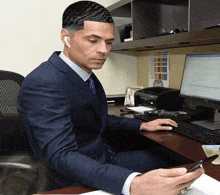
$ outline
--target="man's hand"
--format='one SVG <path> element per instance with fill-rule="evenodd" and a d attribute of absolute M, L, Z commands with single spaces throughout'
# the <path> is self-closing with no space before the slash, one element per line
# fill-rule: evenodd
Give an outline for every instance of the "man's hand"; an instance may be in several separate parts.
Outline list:
<path fill-rule="evenodd" d="M 171 169 L 159 169 L 148 172 L 140 176 L 135 177 L 131 183 L 130 192 L 131 195 L 175 195 L 179 194 L 182 189 L 187 188 L 199 177 L 204 173 L 204 169 L 200 168 L 192 172 L 188 173 L 186 168 L 173 168 Z"/>
<path fill-rule="evenodd" d="M 170 119 L 158 119 L 148 122 L 143 122 L 141 125 L 141 130 L 150 131 L 166 130 L 172 130 L 172 126 L 175 127 L 179 126 L 178 125 L 176 122 Z M 162 125 L 166 125 L 167 126 L 162 126 Z"/>

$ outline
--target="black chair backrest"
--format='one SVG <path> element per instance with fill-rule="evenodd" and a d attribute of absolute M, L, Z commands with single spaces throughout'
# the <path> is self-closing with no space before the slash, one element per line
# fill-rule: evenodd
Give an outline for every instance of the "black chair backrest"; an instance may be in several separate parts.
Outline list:
<path fill-rule="evenodd" d="M 7 71 L 2 71 L 1 69 L 0 74 L 0 114 L 1 112 L 0 119 L 0 150 L 1 154 L 5 154 L 8 155 L 12 154 L 16 152 L 26 151 L 31 152 L 30 143 L 29 145 L 28 137 L 26 132 L 25 127 L 22 122 L 17 109 L 17 98 L 19 91 L 21 85 L 24 79 L 25 78 L 21 75 L 13 72 Z"/>
<path fill-rule="evenodd" d="M 25 78 L 21 75 L 13 72 L 5 71 L 0 70 L 0 137 L 0 194 L 10 194 L 14 195 L 21 194 L 26 194 L 24 195 L 33 194 L 39 192 L 45 191 L 46 189 L 45 185 L 47 184 L 46 169 L 44 163 L 33 158 L 33 153 L 32 153 L 25 128 L 22 122 L 17 109 L 17 98 L 21 84 Z M 5 156 L 10 160 L 3 161 Z M 1 168 L 4 168 L 2 175 L 1 172 Z"/>
<path fill-rule="evenodd" d="M 21 75 L 17 73 L 6 71 L 4 71 L 0 70 L 0 111 L 1 115 L 5 115 L 18 114 L 17 109 L 16 102 L 19 91 L 19 89 L 24 79 L 25 78 Z"/>
<path fill-rule="evenodd" d="M 24 79 L 24 78 L 23 76 L 17 73 L 9 71 L 6 71 L 0 70 L 0 80 L 10 80 L 15 81 L 20 87 L 22 83 Z"/>

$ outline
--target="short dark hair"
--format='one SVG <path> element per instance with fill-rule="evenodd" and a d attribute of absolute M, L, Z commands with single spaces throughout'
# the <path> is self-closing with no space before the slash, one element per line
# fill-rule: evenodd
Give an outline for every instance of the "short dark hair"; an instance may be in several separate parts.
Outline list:
<path fill-rule="evenodd" d="M 110 13 L 106 8 L 99 4 L 95 2 L 89 1 L 81 1 L 74 3 L 67 7 L 63 14 L 62 27 L 70 32 L 80 30 L 84 28 L 84 21 L 94 21 L 106 23 L 114 23 L 113 19 Z"/>

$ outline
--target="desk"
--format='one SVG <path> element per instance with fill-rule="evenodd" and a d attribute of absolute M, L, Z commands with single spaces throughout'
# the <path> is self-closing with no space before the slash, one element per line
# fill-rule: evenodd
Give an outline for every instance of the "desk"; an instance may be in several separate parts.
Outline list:
<path fill-rule="evenodd" d="M 149 138 L 166 147 L 190 159 L 194 161 L 199 161 L 199 160 L 207 158 L 202 148 L 202 143 L 199 142 L 187 137 L 172 131 L 170 132 L 141 132 L 142 135 Z M 220 181 L 220 166 L 215 166 L 217 165 L 210 164 L 205 168 L 206 174 L 214 178 L 219 181 Z"/>
<path fill-rule="evenodd" d="M 160 144 L 194 161 L 198 161 L 206 158 L 206 156 L 202 148 L 202 144 L 199 142 L 187 137 L 172 131 L 167 132 L 163 131 L 159 131 L 161 132 L 141 132 L 140 134 L 144 137 L 152 140 Z M 74 187 L 66 188 L 43 193 L 41 194 L 59 194 L 63 193 L 68 194 L 78 194 L 92 191 L 92 189 L 80 186 L 76 186 Z M 216 166 L 211 164 L 209 164 L 205 169 L 207 175 L 208 175 L 214 178 L 219 181 L 220 181 L 220 166 Z M 120 105 L 109 105 L 109 114 L 117 115 L 118 116 L 122 116 L 120 113 L 120 108 L 124 107 Z M 184 167 L 188 168 L 195 164 L 187 164 L 189 165 L 184 165 Z M 132 117 L 132 115 L 128 115 L 128 117 Z"/>

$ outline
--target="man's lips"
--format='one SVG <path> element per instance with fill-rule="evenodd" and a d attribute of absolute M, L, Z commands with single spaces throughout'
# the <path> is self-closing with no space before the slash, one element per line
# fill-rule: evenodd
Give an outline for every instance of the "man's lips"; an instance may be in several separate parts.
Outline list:
<path fill-rule="evenodd" d="M 98 61 L 103 62 L 107 59 L 92 59 L 96 61 Z"/>
<path fill-rule="evenodd" d="M 106 61 L 107 58 L 102 58 L 96 57 L 98 58 L 94 57 L 89 57 L 91 58 L 87 58 L 87 60 L 90 60 L 98 62 L 102 62 L 102 63 Z"/>

